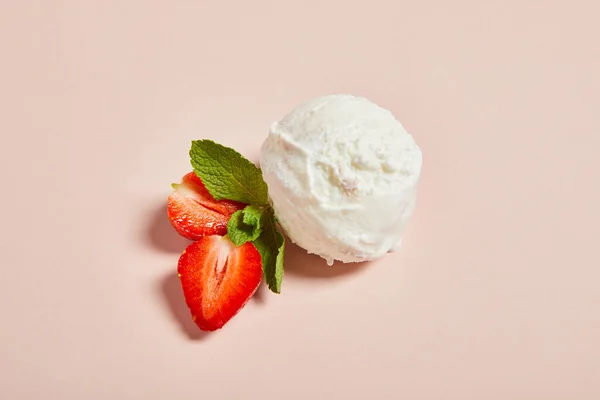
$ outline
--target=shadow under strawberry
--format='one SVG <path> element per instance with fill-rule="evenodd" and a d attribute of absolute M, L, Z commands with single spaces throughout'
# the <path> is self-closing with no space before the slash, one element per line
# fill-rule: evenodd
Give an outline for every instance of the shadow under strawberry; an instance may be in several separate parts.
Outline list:
<path fill-rule="evenodd" d="M 178 234 L 173 228 L 168 218 L 167 208 L 166 204 L 162 204 L 150 213 L 149 217 L 150 223 L 147 228 L 146 237 L 147 241 L 153 248 L 170 253 L 181 253 L 191 242 Z"/>
<path fill-rule="evenodd" d="M 181 284 L 176 271 L 175 271 L 162 278 L 159 284 L 159 291 L 163 298 L 172 316 L 180 326 L 183 332 L 192 340 L 202 340 L 207 338 L 212 333 L 202 331 L 198 328 L 191 318 L 189 309 L 186 304 L 184 296 L 182 291 Z"/>

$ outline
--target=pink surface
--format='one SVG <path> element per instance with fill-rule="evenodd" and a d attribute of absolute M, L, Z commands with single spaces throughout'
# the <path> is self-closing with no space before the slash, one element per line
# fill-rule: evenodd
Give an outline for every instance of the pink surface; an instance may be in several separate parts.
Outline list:
<path fill-rule="evenodd" d="M 0 174 L 4 187 L 0 210 L 0 398 L 5 399 L 421 399 L 600 399 L 600 268 L 599 245 L 600 52 L 597 1 L 264 1 L 22 1 L 0 3 L 0 131 L 4 140 Z M 304 100 L 330 92 L 362 95 L 395 112 L 423 149 L 424 165 L 417 208 L 401 251 L 369 265 L 337 265 L 328 269 L 324 262 L 289 245 L 282 295 L 275 295 L 262 288 L 256 298 L 220 332 L 204 336 L 195 329 L 185 309 L 175 273 L 177 258 L 186 243 L 170 230 L 164 209 L 171 183 L 189 170 L 187 153 L 191 139 L 210 138 L 235 148 L 255 160 L 270 123 Z"/>

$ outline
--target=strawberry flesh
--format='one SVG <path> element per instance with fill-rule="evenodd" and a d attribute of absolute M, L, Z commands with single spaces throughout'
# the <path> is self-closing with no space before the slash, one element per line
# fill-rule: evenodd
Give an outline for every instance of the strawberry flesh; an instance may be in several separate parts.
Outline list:
<path fill-rule="evenodd" d="M 216 235 L 225 235 L 227 231 L 227 224 L 232 214 L 244 208 L 244 204 L 228 200 L 217 201 L 210 194 L 200 179 L 193 171 L 183 177 L 180 184 L 174 185 L 175 191 L 168 197 L 168 216 L 173 226 L 180 235 L 191 240 L 197 240 L 203 236 Z"/>
<path fill-rule="evenodd" d="M 240 311 L 256 291 L 262 278 L 262 268 L 260 255 L 254 246 L 249 242 L 237 247 L 226 237 L 214 235 L 203 237 L 188 246 L 179 259 L 178 271 L 185 299 L 196 325 L 203 331 L 213 331 L 219 329 Z"/>

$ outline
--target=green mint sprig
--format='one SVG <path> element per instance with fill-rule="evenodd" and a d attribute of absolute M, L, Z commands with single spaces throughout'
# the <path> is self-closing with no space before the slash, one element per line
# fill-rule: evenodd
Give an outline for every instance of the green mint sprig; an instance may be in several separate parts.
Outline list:
<path fill-rule="evenodd" d="M 192 142 L 192 146 L 190 151 L 191 163 L 195 171 L 213 197 L 217 200 L 227 199 L 249 204 L 263 206 L 269 205 L 267 184 L 263 180 L 261 170 L 233 149 L 223 146 L 209 140 L 198 140 Z"/>
<path fill-rule="evenodd" d="M 265 215 L 265 207 L 260 208 L 253 205 L 248 205 L 242 210 L 235 212 L 231 217 L 227 225 L 228 235 L 231 241 L 237 246 L 239 246 L 249 241 L 251 242 L 256 241 L 263 231 Z"/>
<path fill-rule="evenodd" d="M 255 246 L 261 256 L 263 275 L 270 290 L 280 294 L 283 275 L 283 261 L 285 242 L 284 237 L 277 225 L 273 208 L 269 205 L 267 185 L 263 179 L 261 170 L 233 149 L 221 145 L 210 140 L 198 140 L 192 142 L 190 153 L 191 163 L 197 176 L 202 180 L 209 193 L 217 200 L 232 200 L 248 204 L 245 208 L 234 213 L 228 223 L 227 234 L 231 241 L 237 246 L 250 242 Z"/>

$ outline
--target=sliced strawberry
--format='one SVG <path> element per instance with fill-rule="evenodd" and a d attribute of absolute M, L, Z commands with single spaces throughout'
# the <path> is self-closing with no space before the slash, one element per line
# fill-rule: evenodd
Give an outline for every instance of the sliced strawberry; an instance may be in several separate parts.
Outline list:
<path fill-rule="evenodd" d="M 201 237 L 211 235 L 225 235 L 227 231 L 227 224 L 232 214 L 239 210 L 244 208 L 245 204 L 227 200 L 216 201 L 210 194 L 200 179 L 193 171 L 183 176 L 181 184 L 173 185 L 175 190 L 168 198 L 168 215 L 172 224 L 179 234 L 191 240 L 197 240 Z"/>
<path fill-rule="evenodd" d="M 237 247 L 226 237 L 214 235 L 204 237 L 188 246 L 179 259 L 178 270 L 185 299 L 195 322 L 200 329 L 206 331 L 213 331 L 219 329 L 235 315 L 247 302 L 257 289 L 262 277 L 261 257 L 255 247 L 249 242 Z"/>

